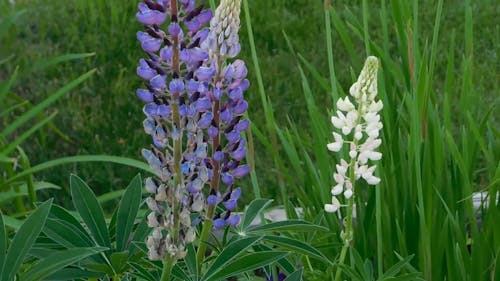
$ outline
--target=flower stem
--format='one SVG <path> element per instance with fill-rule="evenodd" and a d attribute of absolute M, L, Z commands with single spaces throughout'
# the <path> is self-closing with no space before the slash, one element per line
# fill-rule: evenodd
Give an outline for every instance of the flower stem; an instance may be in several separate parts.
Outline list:
<path fill-rule="evenodd" d="M 348 212 L 346 224 L 344 228 L 344 237 L 342 237 L 344 244 L 342 248 L 337 267 L 338 267 L 337 272 L 336 270 L 335 281 L 336 281 L 340 280 L 342 271 L 342 268 L 339 266 L 344 264 L 345 259 L 347 252 L 348 249 L 352 240 L 352 224 L 353 218 L 354 198 L 354 194 L 349 200 L 348 206 L 347 209 Z"/>
<path fill-rule="evenodd" d="M 162 273 L 160 281 L 170 281 L 170 278 L 172 270 L 176 260 L 175 257 L 168 254 L 167 254 L 164 260 L 164 264 Z"/>
<path fill-rule="evenodd" d="M 213 220 L 212 218 L 215 210 L 215 206 L 209 206 L 207 212 L 207 218 L 205 222 L 203 224 L 202 233 L 201 233 L 199 241 L 200 243 L 198 247 L 197 252 L 196 259 L 198 267 L 198 275 L 201 275 L 202 265 L 205 254 L 207 244 L 203 242 L 208 240 L 208 237 L 213 226 Z"/>

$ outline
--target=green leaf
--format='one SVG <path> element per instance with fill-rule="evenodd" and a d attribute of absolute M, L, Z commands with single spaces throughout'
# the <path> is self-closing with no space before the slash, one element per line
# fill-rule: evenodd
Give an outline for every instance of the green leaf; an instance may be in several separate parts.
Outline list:
<path fill-rule="evenodd" d="M 198 266 L 196 258 L 196 249 L 195 249 L 193 244 L 191 243 L 187 245 L 187 254 L 184 260 L 185 260 L 186 266 L 191 275 L 196 275 L 198 271 Z"/>
<path fill-rule="evenodd" d="M 210 277 L 223 268 L 235 258 L 242 253 L 247 249 L 263 238 L 257 236 L 255 237 L 249 237 L 240 239 L 232 242 L 227 245 L 220 253 L 215 260 L 208 269 L 205 274 L 206 278 Z"/>
<path fill-rule="evenodd" d="M 126 267 L 128 259 L 129 253 L 128 251 L 125 251 L 121 252 L 116 252 L 112 254 L 111 253 L 110 261 L 115 273 L 119 274 L 120 273 L 124 271 L 122 270 Z"/>
<path fill-rule="evenodd" d="M 207 271 L 207 273 L 202 280 L 207 281 L 223 280 L 228 277 L 235 276 L 244 272 L 251 271 L 262 267 L 271 264 L 276 261 L 283 258 L 289 254 L 288 252 L 274 251 L 267 251 L 263 252 L 258 252 L 245 254 L 237 258 L 233 258 L 227 263 L 224 266 L 217 268 L 217 270 L 209 275 Z"/>
<path fill-rule="evenodd" d="M 5 137 L 11 133 L 16 129 L 21 126 L 39 113 L 45 109 L 71 90 L 76 87 L 83 82 L 93 74 L 97 70 L 93 69 L 79 77 L 63 87 L 53 94 L 19 117 L 17 118 L 11 123 L 2 131 L 0 133 L 0 139 Z"/>
<path fill-rule="evenodd" d="M 404 268 L 409 264 L 414 255 L 411 255 L 409 256 L 395 264 L 385 272 L 384 273 L 381 277 L 382 280 L 385 280 L 386 278 L 393 277 L 396 275 Z"/>
<path fill-rule="evenodd" d="M 125 192 L 126 191 L 122 189 L 120 190 L 112 191 L 104 194 L 97 197 L 98 202 L 101 204 L 111 201 L 118 198 L 122 197 Z"/>
<path fill-rule="evenodd" d="M 26 281 L 35 281 L 42 280 L 47 277 L 65 267 L 85 258 L 103 251 L 107 248 L 95 247 L 97 248 L 74 248 L 56 252 L 48 256 L 39 262 L 34 266 L 27 272 L 22 276 L 21 280 Z"/>
<path fill-rule="evenodd" d="M 70 182 L 72 199 L 75 208 L 93 235 L 97 243 L 101 246 L 111 248 L 111 245 L 106 225 L 103 211 L 97 200 L 96 196 L 84 181 L 75 175 L 71 175 Z"/>
<path fill-rule="evenodd" d="M 287 278 L 283 281 L 302 281 L 303 270 L 302 268 L 294 272 L 287 276 Z"/>
<path fill-rule="evenodd" d="M 77 53 L 75 54 L 66 54 L 52 58 L 46 60 L 40 61 L 35 63 L 30 70 L 31 71 L 35 71 L 44 69 L 54 65 L 67 61 L 76 60 L 85 58 L 90 57 L 95 55 L 95 53 Z"/>
<path fill-rule="evenodd" d="M 330 263 L 330 261 L 319 251 L 313 247 L 305 243 L 298 240 L 282 236 L 276 236 L 266 235 L 263 239 L 268 242 L 272 244 L 280 246 L 286 249 L 291 250 L 298 253 L 312 257 L 317 258 L 317 259 L 326 263 Z"/>
<path fill-rule="evenodd" d="M 34 166 L 19 173 L 3 182 L 4 185 L 14 182 L 16 180 L 35 173 L 41 171 L 61 165 L 68 164 L 72 164 L 80 162 L 107 162 L 120 164 L 140 169 L 152 174 L 154 173 L 148 165 L 142 161 L 135 160 L 130 158 L 114 156 L 102 155 L 84 155 L 82 156 L 77 156 L 65 157 L 49 161 L 44 162 L 38 165 Z"/>
<path fill-rule="evenodd" d="M 47 277 L 45 280 L 50 281 L 56 281 L 73 280 L 77 280 L 81 279 L 86 280 L 95 280 L 95 278 L 99 278 L 99 277 L 103 276 L 103 273 L 89 271 L 76 268 L 65 268 L 61 270 L 60 270 L 53 274 Z"/>
<path fill-rule="evenodd" d="M 180 264 L 176 264 L 173 268 L 172 271 L 172 275 L 176 277 L 181 280 L 185 281 L 189 281 L 193 279 L 188 275 L 179 265 Z"/>
<path fill-rule="evenodd" d="M 310 223 L 305 221 L 299 220 L 290 220 L 286 221 L 282 221 L 270 223 L 263 225 L 256 226 L 248 228 L 248 232 L 263 232 L 284 231 L 307 232 L 318 231 L 328 231 L 328 228 Z"/>
<path fill-rule="evenodd" d="M 8 239 L 4 223 L 3 218 L 2 212 L 0 210 L 0 269 L 2 269 L 6 255 L 7 249 L 7 243 Z"/>
<path fill-rule="evenodd" d="M 124 195 L 121 200 L 118 208 L 116 230 L 116 235 L 117 251 L 122 251 L 125 249 L 131 234 L 134 224 L 142 199 L 142 180 L 140 175 L 133 178 L 126 190 Z"/>
<path fill-rule="evenodd" d="M 140 264 L 132 262 L 129 262 L 129 265 L 137 272 L 135 272 L 131 274 L 134 275 L 143 279 L 150 281 L 155 281 L 159 278 L 157 278 L 150 272 L 142 266 Z"/>
<path fill-rule="evenodd" d="M 18 191 L 12 190 L 8 190 L 10 191 L 0 193 L 0 203 L 10 202 L 15 198 L 23 196 L 29 196 L 28 191 L 27 184 L 25 183 L 20 186 Z M 61 189 L 60 187 L 54 184 L 47 182 L 39 181 L 41 182 L 36 182 L 34 183 L 34 187 L 36 191 L 47 189 Z"/>
<path fill-rule="evenodd" d="M 2 215 L 4 222 L 5 226 L 13 229 L 17 231 L 22 225 L 23 223 L 23 221 L 17 219 L 6 215 Z"/>
<path fill-rule="evenodd" d="M 261 212 L 272 202 L 272 200 L 264 199 L 254 199 L 249 205 L 245 212 L 245 213 L 242 224 L 241 225 L 241 229 L 245 230 L 249 227 L 252 222 L 258 215 Z"/>
<path fill-rule="evenodd" d="M 13 141 L 9 143 L 9 145 L 3 149 L 0 153 L 2 155 L 6 156 L 11 152 L 15 150 L 17 146 L 18 146 L 33 134 L 50 121 L 57 115 L 57 111 L 55 112 L 54 112 L 49 116 L 40 121 L 27 130 L 25 131 L 20 135 L 15 137 Z"/>
<path fill-rule="evenodd" d="M 16 67 L 15 71 L 5 85 L 2 86 L 4 87 L 0 87 L 0 104 L 6 104 L 2 102 L 5 98 L 9 92 L 11 88 L 16 80 L 18 75 L 18 71 L 19 69 L 20 68 Z"/>
<path fill-rule="evenodd" d="M 5 281 L 13 280 L 21 265 L 25 257 L 35 242 L 42 229 L 50 210 L 52 204 L 52 200 L 48 200 L 39 206 L 37 210 L 32 213 L 25 221 L 19 229 L 13 239 L 8 251 L 0 276 L 0 280 Z"/>

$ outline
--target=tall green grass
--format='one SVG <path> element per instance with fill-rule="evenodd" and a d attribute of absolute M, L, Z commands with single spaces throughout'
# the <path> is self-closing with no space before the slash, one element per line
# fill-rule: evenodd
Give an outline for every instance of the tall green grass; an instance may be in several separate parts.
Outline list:
<path fill-rule="evenodd" d="M 499 191 L 500 172 L 497 123 L 492 114 L 498 105 L 498 96 L 485 108 L 479 108 L 477 96 L 484 94 L 476 84 L 482 79 L 475 74 L 472 4 L 466 0 L 463 6 L 463 29 L 442 30 L 443 12 L 453 7 L 444 5 L 443 1 L 422 4 L 418 1 L 381 1 L 379 6 L 364 0 L 362 5 L 354 10 L 337 3 L 327 6 L 326 29 L 326 49 L 333 54 L 343 50 L 348 52 L 354 74 L 358 72 L 363 58 L 372 53 L 381 59 L 382 71 L 379 77 L 379 92 L 384 103 L 383 118 L 383 159 L 378 169 L 382 182 L 375 188 L 362 187 L 357 190 L 357 221 L 354 246 L 361 256 L 373 262 L 374 279 L 406 256 L 416 255 L 411 262 L 425 280 L 494 280 L 500 277 L 498 272 L 500 247 L 498 238 L 500 233 L 494 222 L 499 216 L 499 204 L 494 200 Z M 329 118 L 324 105 L 319 105 L 317 97 L 349 85 L 337 85 L 336 68 L 329 58 L 330 75 L 323 74 L 298 53 L 297 66 L 304 95 L 303 99 L 309 115 L 308 122 L 301 121 L 275 127 L 281 143 L 281 153 L 285 157 L 279 168 L 285 176 L 287 188 L 296 195 L 297 203 L 304 208 L 306 217 L 313 220 L 330 198 L 329 191 L 332 184 L 333 165 L 338 161 L 337 156 L 326 152 L 326 144 L 331 139 Z M 326 215 L 326 222 L 333 234 L 318 239 L 316 244 L 334 259 L 338 254 L 339 221 L 332 215 Z M 473 191 L 488 191 L 490 208 L 473 209 L 472 196 Z M 426 33 L 422 31 L 422 9 L 433 10 L 433 28 Z M 263 134 L 259 136 L 271 155 L 276 152 Z M 451 42 L 443 55 L 442 36 Z M 456 34 L 463 34 L 462 47 L 456 44 Z M 323 87 L 322 91 L 314 92 L 310 86 L 315 83 Z M 339 36 L 333 45 L 330 32 Z M 329 104 L 326 108 L 333 111 L 335 105 Z M 288 195 L 282 198 L 283 203 L 290 199 Z M 334 95 L 344 96 L 339 89 Z M 268 106 L 263 99 L 263 107 Z"/>
<path fill-rule="evenodd" d="M 249 62 L 249 77 L 252 83 L 248 96 L 255 140 L 256 185 L 261 186 L 262 197 L 274 197 L 279 205 L 285 203 L 290 216 L 294 206 L 302 206 L 307 219 L 322 220 L 332 231 L 327 235 L 310 235 L 309 239 L 333 260 L 340 248 L 338 219 L 332 215 L 322 215 L 323 204 L 329 200 L 333 169 L 339 157 L 326 151 L 326 143 L 330 141 L 332 128 L 329 122 L 336 98 L 344 96 L 368 53 L 380 57 L 382 65 L 379 81 L 380 96 L 384 103 L 383 159 L 377 169 L 383 182 L 375 188 L 361 187 L 358 191 L 356 236 L 354 246 L 361 258 L 372 261 L 374 276 L 379 276 L 403 258 L 415 254 L 410 264 L 428 280 L 498 280 L 500 234 L 493 224 L 499 217 L 499 206 L 489 197 L 490 208 L 474 212 L 470 196 L 473 191 L 499 192 L 500 156 L 498 109 L 498 67 L 494 64 L 499 51 L 499 28 L 495 21 L 499 5 L 496 1 L 409 1 L 389 0 L 352 2 L 343 0 L 333 1 L 327 7 L 320 1 L 300 0 L 244 1 L 241 36 L 243 57 Z M 134 93 L 140 82 L 135 76 L 135 65 L 141 54 L 134 35 L 139 26 L 135 21 L 136 1 L 102 0 L 69 0 L 64 2 L 45 0 L 17 1 L 14 7 L 5 0 L 0 0 L 0 17 L 8 10 L 20 12 L 21 22 L 0 32 L 4 36 L 0 46 L 0 77 L 10 77 L 18 64 L 23 70 L 34 61 L 69 53 L 96 53 L 92 57 L 60 64 L 45 71 L 34 71 L 13 87 L 21 96 L 37 103 L 87 70 L 97 67 L 97 72 L 71 96 L 55 102 L 59 115 L 52 120 L 68 140 L 55 133 L 39 133 L 26 150 L 34 166 L 49 159 L 81 154 L 104 154 L 140 158 L 138 152 L 149 143 L 141 128 L 142 114 Z M 40 174 L 38 178 L 64 184 L 70 171 L 78 172 L 103 194 L 129 181 L 130 168 L 78 164 L 56 169 Z M 326 265 L 306 262 L 306 274 L 312 281 L 323 276 Z"/>

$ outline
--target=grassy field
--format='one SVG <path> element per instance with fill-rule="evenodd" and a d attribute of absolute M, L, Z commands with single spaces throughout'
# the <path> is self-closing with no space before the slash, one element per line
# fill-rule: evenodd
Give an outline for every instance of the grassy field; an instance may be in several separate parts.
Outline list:
<path fill-rule="evenodd" d="M 495 280 L 500 271 L 500 231 L 494 226 L 499 217 L 499 205 L 490 200 L 490 208 L 482 214 L 482 228 L 476 227 L 470 194 L 474 191 L 500 192 L 499 76 L 500 26 L 498 20 L 500 4 L 493 0 L 469 1 L 331 1 L 332 9 L 325 11 L 324 1 L 298 0 L 248 1 L 254 41 L 249 37 L 247 15 L 243 12 L 241 32 L 242 57 L 248 64 L 251 87 L 247 93 L 254 130 L 257 183 L 246 180 L 246 199 L 252 198 L 251 186 L 259 185 L 262 196 L 275 199 L 277 204 L 287 204 L 288 200 L 305 209 L 306 218 L 322 220 L 333 232 L 314 242 L 333 259 L 337 250 L 339 223 L 334 216 L 318 217 L 330 196 L 331 176 L 337 156 L 327 152 L 326 144 L 331 138 L 330 116 L 334 109 L 335 97 L 344 96 L 359 72 L 367 54 L 378 56 L 382 63 L 379 86 L 384 104 L 383 160 L 378 169 L 383 182 L 376 190 L 361 187 L 358 206 L 368 201 L 366 208 L 359 208 L 355 247 L 363 259 L 374 262 L 372 271 L 380 273 L 404 257 L 415 255 L 411 264 L 429 280 Z M 0 80 L 7 80 L 19 66 L 19 77 L 13 89 L 20 97 L 36 104 L 65 84 L 92 69 L 98 70 L 91 78 L 56 103 L 46 114 L 58 111 L 52 123 L 61 133 L 47 127 L 23 144 L 32 164 L 70 155 L 103 154 L 129 157 L 141 160 L 140 149 L 150 144 L 143 131 L 141 105 L 135 96 L 135 89 L 141 84 L 134 71 L 142 54 L 134 35 L 142 27 L 135 21 L 136 1 L 35 0 L 13 1 L 0 0 L 0 21 L 18 12 L 20 17 L 6 30 L 0 30 L 0 62 Z M 123 188 L 138 171 L 131 168 L 110 164 L 95 163 L 66 165 L 39 173 L 36 177 L 65 187 L 70 173 L 78 174 L 93 186 L 99 194 Z M 50 59 L 62 55 L 84 53 L 85 57 L 50 66 Z M 323 279 L 331 273 L 322 266 L 313 263 L 308 274 Z M 69 200 L 69 190 L 63 189 L 56 194 L 45 192 L 44 197 L 55 196 L 64 204 Z M 255 69 L 258 58 L 261 76 Z"/>

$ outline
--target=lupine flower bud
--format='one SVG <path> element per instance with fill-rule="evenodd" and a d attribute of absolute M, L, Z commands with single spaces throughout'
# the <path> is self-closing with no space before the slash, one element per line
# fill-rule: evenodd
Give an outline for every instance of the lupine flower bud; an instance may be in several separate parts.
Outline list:
<path fill-rule="evenodd" d="M 381 159 L 382 154 L 374 150 L 381 144 L 381 140 L 378 138 L 379 132 L 382 128 L 379 112 L 383 106 L 381 101 L 375 101 L 377 94 L 377 74 L 379 62 L 377 58 L 372 56 L 368 57 L 357 81 L 352 85 L 349 92 L 354 101 L 354 104 L 348 97 L 340 98 L 337 102 L 337 114 L 331 118 L 331 122 L 336 129 L 340 130 L 342 134 L 333 131 L 334 142 L 327 144 L 327 147 L 330 151 L 339 152 L 342 148 L 344 144 L 348 144 L 350 161 L 342 159 L 340 165 L 336 165 L 336 172 L 333 176 L 336 184 L 331 190 L 332 198 L 332 204 L 325 204 L 325 211 L 330 212 L 335 212 L 342 206 L 336 197 L 342 193 L 347 200 L 354 195 L 353 185 L 353 181 L 362 178 L 370 185 L 375 185 L 379 183 L 380 179 L 373 175 L 377 165 L 368 166 L 368 161 L 376 161 Z M 349 171 L 353 169 L 354 179 L 349 178 Z"/>

